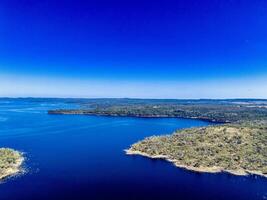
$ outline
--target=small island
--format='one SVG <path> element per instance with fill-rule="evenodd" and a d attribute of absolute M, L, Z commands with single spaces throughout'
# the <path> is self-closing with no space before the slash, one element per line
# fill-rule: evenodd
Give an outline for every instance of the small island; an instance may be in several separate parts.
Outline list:
<path fill-rule="evenodd" d="M 254 123 L 233 124 L 229 124 L 180 130 L 171 135 L 161 136 L 153 136 L 145 139 L 132 145 L 126 152 L 129 155 L 141 155 L 151 158 L 164 159 L 172 162 L 175 166 L 199 172 L 209 172 L 213 173 L 218 172 L 228 172 L 237 175 L 255 174 L 267 177 L 267 127 L 266 122 L 252 122 Z"/>
<path fill-rule="evenodd" d="M 21 167 L 23 163 L 24 159 L 23 155 L 22 153 L 12 149 L 6 148 L 0 148 L 0 180 L 2 180 L 5 178 L 9 177 L 18 173 L 21 171 Z"/>

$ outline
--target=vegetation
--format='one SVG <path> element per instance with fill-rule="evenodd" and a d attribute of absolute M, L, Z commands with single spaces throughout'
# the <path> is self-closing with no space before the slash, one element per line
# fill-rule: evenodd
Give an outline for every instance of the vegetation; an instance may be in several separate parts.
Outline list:
<path fill-rule="evenodd" d="M 17 151 L 7 148 L 0 148 L 0 179 L 13 175 L 19 172 L 23 161 L 23 157 L 21 153 Z"/>
<path fill-rule="evenodd" d="M 180 130 L 171 135 L 163 136 L 155 136 L 147 138 L 131 146 L 127 151 L 128 154 L 138 154 L 154 158 L 163 158 L 171 161 L 177 166 L 186 168 L 197 171 L 216 172 L 223 171 L 227 171 L 231 173 L 240 174 L 252 173 L 267 176 L 267 123 L 263 121 L 262 122 L 258 122 L 238 124 L 231 124 L 212 126 L 201 128 L 195 128 Z"/>
<path fill-rule="evenodd" d="M 97 103 L 94 101 L 90 103 L 90 101 L 86 103 L 82 101 L 80 109 L 69 109 L 51 110 L 47 112 L 50 114 L 75 114 L 92 115 L 115 116 L 145 117 L 167 117 L 190 118 L 196 118 L 209 121 L 225 123 L 261 119 L 267 119 L 267 101 L 261 100 L 138 100 L 127 101 L 122 99 L 117 101 L 113 100 L 103 100 Z"/>

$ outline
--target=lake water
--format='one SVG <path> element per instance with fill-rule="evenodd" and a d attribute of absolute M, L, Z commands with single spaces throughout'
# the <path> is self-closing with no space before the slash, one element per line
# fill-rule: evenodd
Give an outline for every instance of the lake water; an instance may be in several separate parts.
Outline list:
<path fill-rule="evenodd" d="M 0 104 L 0 146 L 13 148 L 25 152 L 27 159 L 25 166 L 27 173 L 16 177 L 12 177 L 0 184 L 0 200 L 7 200 L 55 200 L 66 199 L 79 200 L 88 199 L 93 200 L 97 199 L 132 200 L 150 199 L 157 200 L 179 199 L 183 200 L 190 199 L 206 200 L 213 199 L 219 200 L 244 199 L 250 200 L 267 199 L 267 179 L 256 176 L 240 177 L 223 173 L 219 174 L 197 173 L 177 168 L 171 164 L 162 160 L 154 160 L 137 156 L 127 156 L 123 151 L 133 143 L 147 136 L 172 133 L 175 129 L 209 125 L 209 123 L 197 120 L 175 119 L 156 119 L 134 118 L 57 115 L 47 115 L 47 109 L 74 107 L 74 105 L 58 100 L 19 100 L 1 99 Z"/>

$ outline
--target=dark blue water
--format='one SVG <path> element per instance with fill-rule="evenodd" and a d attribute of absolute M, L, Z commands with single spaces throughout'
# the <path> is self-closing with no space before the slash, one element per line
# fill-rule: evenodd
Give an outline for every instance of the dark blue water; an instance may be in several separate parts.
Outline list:
<path fill-rule="evenodd" d="M 131 144 L 147 136 L 170 133 L 177 129 L 188 127 L 208 125 L 210 123 L 196 120 L 174 119 L 159 119 L 125 118 L 78 116 L 62 115 L 47 115 L 46 110 L 56 108 L 66 108 L 74 106 L 58 101 L 8 100 L 1 99 L 0 104 L 0 146 L 14 148 L 26 153 L 27 159 L 25 166 L 28 170 L 26 174 L 8 179 L 0 185 L 0 200 L 29 200 L 33 199 L 40 200 L 53 200 L 68 199 L 79 200 L 88 199 L 92 200 L 101 199 L 129 200 L 134 199 L 165 199 L 179 199 L 183 200 L 190 199 L 214 199 L 219 200 L 242 199 L 253 200 L 267 198 L 267 179 L 255 176 L 241 177 L 225 174 L 216 174 L 196 173 L 177 168 L 167 162 L 160 160 L 153 160 L 139 156 L 126 156 L 123 151 Z"/>

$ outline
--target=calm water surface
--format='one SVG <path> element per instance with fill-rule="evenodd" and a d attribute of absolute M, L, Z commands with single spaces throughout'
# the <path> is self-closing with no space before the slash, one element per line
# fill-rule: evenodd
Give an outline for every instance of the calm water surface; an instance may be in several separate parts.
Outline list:
<path fill-rule="evenodd" d="M 171 164 L 162 160 L 153 160 L 137 156 L 126 156 L 123 151 L 131 144 L 148 136 L 172 133 L 175 129 L 207 125 L 210 123 L 196 120 L 172 119 L 115 118 L 111 117 L 75 116 L 65 115 L 47 115 L 47 109 L 74 107 L 73 105 L 55 100 L 11 100 L 1 99 L 0 104 L 0 146 L 14 148 L 26 153 L 27 159 L 25 166 L 27 170 L 26 174 L 11 178 L 0 184 L 0 200 L 29 200 L 33 199 L 40 200 L 51 200 L 68 199 L 79 200 L 88 199 L 92 200 L 99 199 L 131 200 L 151 199 L 158 200 L 179 199 L 183 200 L 190 199 L 214 199 L 218 200 L 243 199 L 250 200 L 267 199 L 267 179 L 258 176 L 240 177 L 227 174 L 206 174 L 196 173 L 176 168 Z"/>

